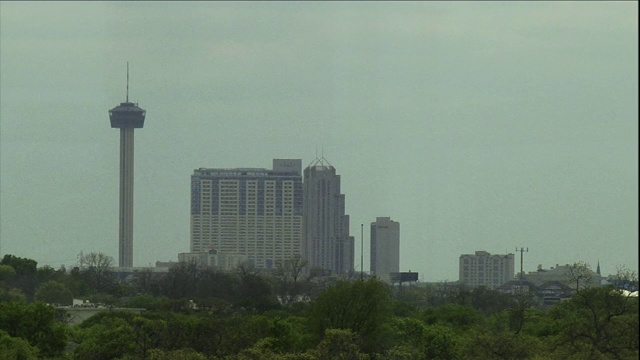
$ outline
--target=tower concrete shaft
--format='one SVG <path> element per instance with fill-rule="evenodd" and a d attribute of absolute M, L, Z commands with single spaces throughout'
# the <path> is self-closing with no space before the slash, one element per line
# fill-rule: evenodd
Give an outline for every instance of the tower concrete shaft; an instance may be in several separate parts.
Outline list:
<path fill-rule="evenodd" d="M 119 210 L 119 267 L 133 267 L 133 197 L 134 163 L 134 128 L 130 127 L 120 128 L 120 187 Z"/>

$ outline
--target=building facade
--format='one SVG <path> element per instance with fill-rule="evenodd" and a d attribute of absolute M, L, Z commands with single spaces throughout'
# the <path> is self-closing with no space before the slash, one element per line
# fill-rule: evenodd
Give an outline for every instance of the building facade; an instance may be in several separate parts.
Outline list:
<path fill-rule="evenodd" d="M 183 253 L 178 254 L 178 261 L 180 262 L 193 263 L 202 268 L 213 268 L 217 270 L 229 272 L 248 260 L 246 256 L 242 255 L 229 256 L 221 252 L 212 249 L 207 252 Z"/>
<path fill-rule="evenodd" d="M 304 169 L 304 236 L 303 257 L 308 261 L 311 268 L 321 268 L 334 274 L 348 276 L 352 274 L 354 262 L 354 238 L 349 235 L 349 216 L 345 214 L 345 195 L 340 193 L 340 175 L 336 175 L 336 169 L 323 158 L 316 159 Z"/>
<path fill-rule="evenodd" d="M 485 286 L 491 289 L 494 289 L 514 279 L 514 267 L 515 265 L 514 254 L 510 253 L 505 255 L 493 255 L 485 251 L 476 251 L 475 254 L 464 254 L 459 257 L 459 282 L 468 286 L 473 287 Z"/>
<path fill-rule="evenodd" d="M 376 276 L 382 280 L 387 282 L 391 282 L 390 274 L 399 272 L 400 225 L 399 222 L 393 221 L 388 217 L 377 217 L 376 222 L 372 222 L 370 228 L 370 268 L 371 274 Z"/>
<path fill-rule="evenodd" d="M 191 253 L 216 251 L 228 257 L 246 257 L 248 264 L 258 269 L 272 269 L 278 261 L 284 261 L 302 253 L 303 228 L 302 221 L 303 210 L 302 165 L 300 159 L 273 159 L 273 170 L 261 168 L 211 169 L 205 168 L 196 169 L 191 177 L 191 235 L 190 248 Z"/>
<path fill-rule="evenodd" d="M 535 272 L 528 272 L 522 277 L 538 286 L 544 283 L 554 281 L 566 285 L 575 290 L 576 288 L 576 280 L 575 275 L 572 275 L 572 266 L 568 264 L 562 265 L 556 264 L 556 266 L 545 270 L 540 263 Z M 585 268 L 580 274 L 581 279 L 577 279 L 580 287 L 586 286 L 590 287 L 599 286 L 602 280 L 602 277 L 598 271 L 594 272 L 589 268 Z"/>

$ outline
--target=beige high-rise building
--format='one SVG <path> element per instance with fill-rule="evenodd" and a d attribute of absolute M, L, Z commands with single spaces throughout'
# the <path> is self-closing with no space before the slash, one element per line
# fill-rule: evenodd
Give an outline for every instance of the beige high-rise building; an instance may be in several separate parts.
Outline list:
<path fill-rule="evenodd" d="M 318 267 L 335 274 L 349 276 L 353 273 L 354 265 L 354 238 L 349 235 L 349 216 L 345 214 L 345 195 L 340 193 L 340 175 L 336 175 L 336 169 L 324 158 L 316 159 L 304 170 L 304 236 L 303 258 L 307 259 L 311 268 Z"/>
<path fill-rule="evenodd" d="M 514 264 L 515 266 L 514 254 L 510 253 L 505 255 L 492 255 L 485 251 L 475 251 L 475 254 L 464 254 L 459 257 L 459 281 L 467 286 L 474 287 L 484 286 L 493 289 L 509 281 L 514 279 Z"/>
<path fill-rule="evenodd" d="M 228 256 L 246 256 L 248 264 L 259 269 L 272 269 L 278 261 L 284 261 L 302 253 L 302 240 L 303 236 L 302 215 L 303 211 L 302 166 L 300 159 L 273 159 L 273 170 L 261 168 L 211 169 L 207 168 L 196 169 L 191 177 L 191 253 L 215 250 Z"/>
<path fill-rule="evenodd" d="M 399 272 L 399 261 L 400 227 L 399 222 L 393 221 L 388 217 L 377 217 L 375 222 L 371 222 L 370 233 L 370 266 L 371 274 L 376 276 L 382 280 L 387 282 L 391 281 L 390 273 L 395 272 Z"/>

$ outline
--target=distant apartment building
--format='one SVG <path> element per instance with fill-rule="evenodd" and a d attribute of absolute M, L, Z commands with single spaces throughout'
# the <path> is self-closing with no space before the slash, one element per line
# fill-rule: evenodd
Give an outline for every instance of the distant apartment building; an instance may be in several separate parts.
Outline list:
<path fill-rule="evenodd" d="M 485 286 L 492 289 L 496 288 L 509 281 L 514 279 L 514 264 L 515 266 L 514 254 L 498 255 L 493 255 L 485 251 L 475 251 L 475 254 L 464 254 L 459 257 L 459 282 L 468 286 L 473 287 Z"/>
<path fill-rule="evenodd" d="M 262 168 L 244 168 L 222 169 L 202 168 L 196 169 L 191 177 L 191 230 L 190 251 L 194 253 L 215 251 L 228 257 L 245 257 L 249 265 L 259 269 L 272 269 L 278 261 L 283 261 L 302 253 L 303 227 L 302 223 L 303 207 L 302 164 L 300 159 L 273 159 L 273 170 Z"/>
<path fill-rule="evenodd" d="M 345 195 L 340 193 L 340 175 L 336 175 L 336 170 L 324 157 L 320 159 L 316 158 L 304 171 L 304 238 L 303 257 L 309 262 L 310 268 L 321 268 L 334 274 L 341 275 L 351 275 L 354 268 L 354 238 L 349 235 L 349 216 L 345 214 Z"/>
<path fill-rule="evenodd" d="M 393 221 L 388 217 L 377 217 L 376 222 L 372 222 L 370 228 L 370 266 L 371 274 L 376 276 L 382 280 L 387 282 L 391 282 L 390 274 L 399 272 L 400 226 L 399 222 Z"/>

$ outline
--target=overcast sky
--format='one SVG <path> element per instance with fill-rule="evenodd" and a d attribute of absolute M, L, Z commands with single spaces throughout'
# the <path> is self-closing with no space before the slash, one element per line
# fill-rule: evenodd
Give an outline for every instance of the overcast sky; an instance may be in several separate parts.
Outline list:
<path fill-rule="evenodd" d="M 369 224 L 380 216 L 389 216 L 401 225 L 401 271 L 419 271 L 422 281 L 458 280 L 458 256 L 480 250 L 504 254 L 525 246 L 524 271 L 584 260 L 595 269 L 598 259 L 604 274 L 615 273 L 616 265 L 638 268 L 638 2 L 228 2 L 42 2 L 1 2 L 0 7 L 0 253 L 36 259 L 39 265 L 73 265 L 79 252 L 101 251 L 118 259 L 119 133 L 110 127 L 107 111 L 126 99 L 126 62 L 130 61 L 130 98 L 147 111 L 145 127 L 135 131 L 134 265 L 141 266 L 177 259 L 177 253 L 189 251 L 190 177 L 195 168 L 271 167 L 272 158 L 301 158 L 305 166 L 322 154 L 341 174 L 352 236 L 356 238 L 356 265 L 360 270 L 360 224 L 364 224 L 364 268 L 369 269 Z"/>

